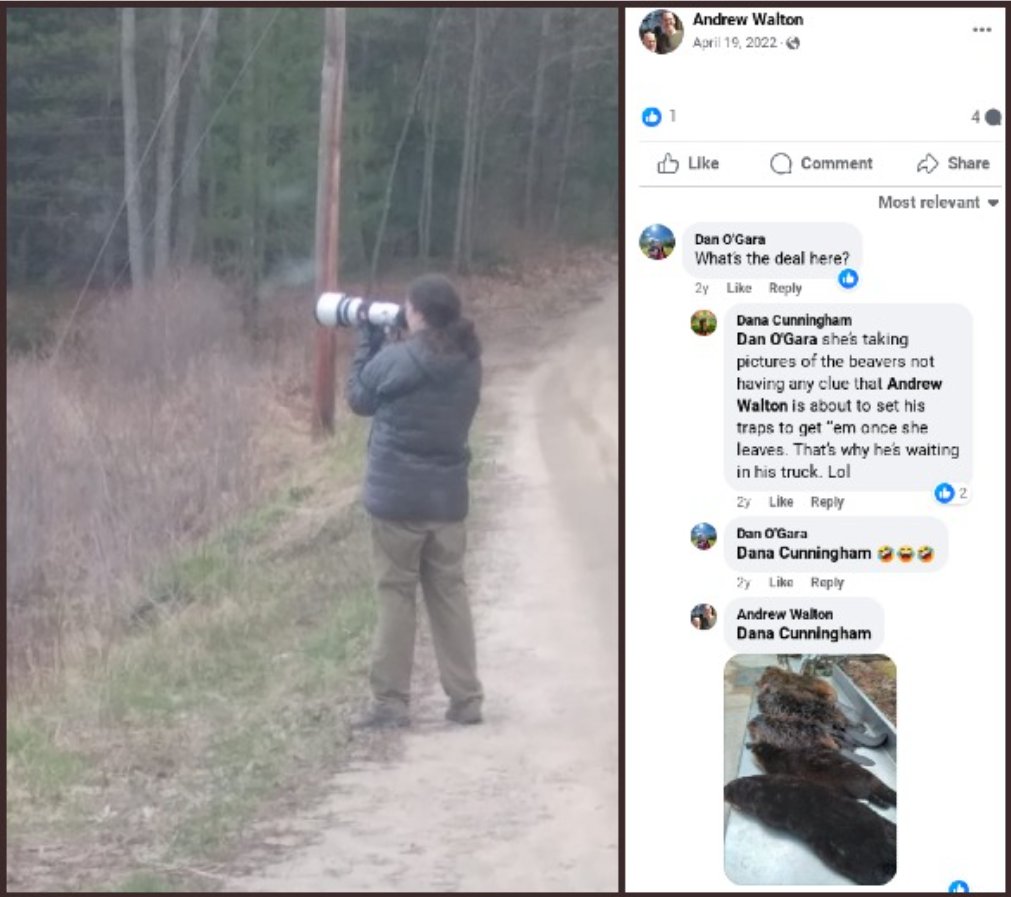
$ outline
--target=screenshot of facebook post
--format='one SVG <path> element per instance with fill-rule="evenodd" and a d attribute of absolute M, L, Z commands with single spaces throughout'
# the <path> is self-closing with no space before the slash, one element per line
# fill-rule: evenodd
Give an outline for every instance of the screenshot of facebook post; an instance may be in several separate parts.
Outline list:
<path fill-rule="evenodd" d="M 625 127 L 624 333 L 626 884 L 628 891 L 855 890 L 866 885 L 907 892 L 1005 891 L 1005 659 L 1005 10 L 972 6 L 867 8 L 710 6 L 625 8 L 623 16 Z"/>
<path fill-rule="evenodd" d="M 335 5 L 49 4 L 4 4 L 6 140 L 6 893 L 617 893 L 621 886 L 620 524 L 621 16 L 616 2 L 567 5 L 370 2 Z"/>

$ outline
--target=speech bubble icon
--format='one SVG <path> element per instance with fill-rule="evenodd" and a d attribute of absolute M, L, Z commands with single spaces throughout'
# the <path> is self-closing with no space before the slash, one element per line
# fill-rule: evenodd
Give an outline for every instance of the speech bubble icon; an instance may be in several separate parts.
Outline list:
<path fill-rule="evenodd" d="M 780 152 L 773 155 L 770 160 L 770 166 L 773 171 L 778 174 L 783 175 L 792 173 L 792 159 L 788 154 Z"/>
<path fill-rule="evenodd" d="M 1002 123 L 1002 115 L 999 109 L 991 108 L 985 114 L 985 120 L 989 126 L 1000 126 Z"/>

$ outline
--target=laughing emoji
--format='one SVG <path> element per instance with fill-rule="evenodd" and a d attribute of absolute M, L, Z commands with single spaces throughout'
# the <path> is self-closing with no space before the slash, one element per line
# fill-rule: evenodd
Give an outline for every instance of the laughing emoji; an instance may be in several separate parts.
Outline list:
<path fill-rule="evenodd" d="M 878 557 L 881 562 L 885 563 L 889 563 L 893 560 L 894 556 L 893 548 L 889 545 L 885 545 L 878 548 Z"/>
<path fill-rule="evenodd" d="M 932 547 L 928 545 L 922 545 L 918 550 L 918 557 L 921 562 L 928 563 L 932 561 L 934 556 L 934 551 Z"/>
<path fill-rule="evenodd" d="M 898 555 L 900 562 L 905 563 L 910 563 L 914 556 L 914 550 L 912 546 L 904 545 L 899 548 Z"/>

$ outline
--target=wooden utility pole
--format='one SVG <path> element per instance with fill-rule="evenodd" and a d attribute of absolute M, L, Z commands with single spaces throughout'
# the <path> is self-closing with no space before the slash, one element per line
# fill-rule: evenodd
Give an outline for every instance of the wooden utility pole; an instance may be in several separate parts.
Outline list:
<path fill-rule="evenodd" d="M 125 7 L 121 12 L 122 36 L 121 55 L 124 131 L 125 199 L 127 208 L 128 246 L 132 286 L 136 290 L 142 290 L 147 282 L 143 233 L 141 219 L 142 204 L 141 200 L 138 157 L 138 129 L 137 96 L 135 68 L 135 44 L 136 38 L 135 9 Z"/>
<path fill-rule="evenodd" d="M 346 11 L 342 8 L 326 8 L 323 64 L 322 69 L 315 244 L 316 280 L 314 302 L 323 292 L 338 290 L 338 226 L 343 95 L 344 89 Z M 317 325 L 315 336 L 315 370 L 313 388 L 313 434 L 318 435 L 334 430 L 336 335 L 333 329 Z"/>

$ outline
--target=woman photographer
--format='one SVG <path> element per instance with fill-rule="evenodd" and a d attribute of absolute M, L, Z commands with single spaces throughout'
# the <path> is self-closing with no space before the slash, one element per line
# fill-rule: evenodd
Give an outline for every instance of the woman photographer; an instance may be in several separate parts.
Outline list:
<path fill-rule="evenodd" d="M 445 718 L 461 724 L 481 723 L 482 688 L 477 675 L 475 637 L 463 569 L 466 540 L 465 519 L 468 512 L 469 430 L 479 402 L 482 373 L 479 342 L 472 323 L 461 316 L 461 302 L 449 279 L 430 273 L 410 284 L 404 310 L 408 334 L 405 340 L 385 343 L 382 329 L 363 324 L 347 385 L 347 399 L 354 413 L 373 417 L 362 502 L 372 518 L 372 544 L 378 596 L 378 623 L 370 669 L 371 709 L 357 724 L 372 727 L 408 726 L 416 620 L 416 594 L 419 583 L 428 612 L 442 686 L 450 699 Z"/>

